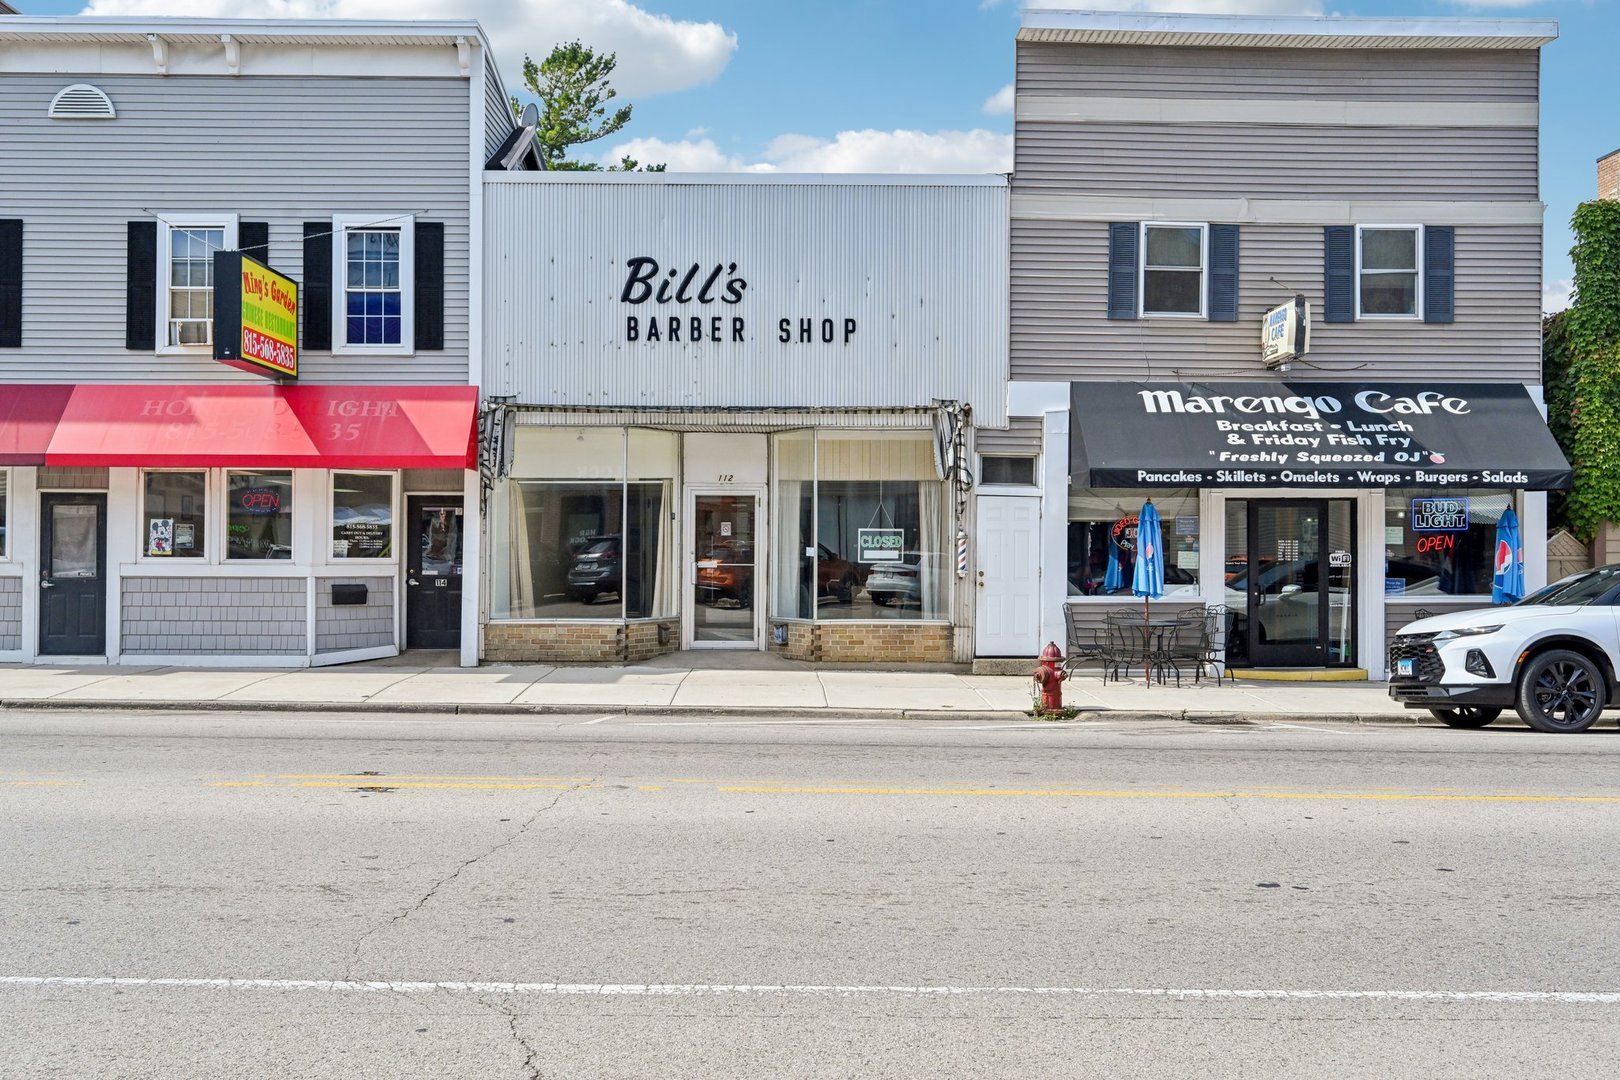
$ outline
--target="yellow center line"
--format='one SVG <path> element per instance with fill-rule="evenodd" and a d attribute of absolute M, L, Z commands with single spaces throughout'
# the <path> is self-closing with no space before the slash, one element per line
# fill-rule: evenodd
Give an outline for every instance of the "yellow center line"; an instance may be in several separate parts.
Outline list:
<path fill-rule="evenodd" d="M 306 780 L 315 781 L 324 780 L 372 783 L 397 780 L 420 781 L 473 781 L 480 782 L 555 783 L 570 784 L 591 781 L 592 777 L 544 776 L 472 776 L 424 774 L 375 775 L 367 774 L 277 774 L 274 779 L 297 781 Z"/>
<path fill-rule="evenodd" d="M 319 781 L 303 781 L 289 785 L 295 788 L 325 788 L 384 787 L 398 789 L 452 789 L 475 790 L 549 790 L 566 791 L 589 786 L 585 785 L 506 782 L 443 782 L 401 781 L 386 777 L 363 777 L 341 782 Z"/>
<path fill-rule="evenodd" d="M 207 785 L 213 788 L 262 788 L 272 786 L 268 783 L 263 781 L 225 781 L 221 782 L 213 782 Z"/>

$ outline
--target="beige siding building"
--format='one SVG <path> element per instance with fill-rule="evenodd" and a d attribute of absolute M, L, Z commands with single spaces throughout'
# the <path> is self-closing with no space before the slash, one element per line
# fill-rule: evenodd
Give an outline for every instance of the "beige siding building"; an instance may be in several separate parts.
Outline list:
<path fill-rule="evenodd" d="M 1015 170 L 1011 189 L 1009 430 L 979 433 L 980 475 L 1015 481 L 981 489 L 979 552 L 1000 551 L 1008 568 L 1038 562 L 1039 574 L 995 573 L 980 597 L 979 655 L 1030 655 L 1074 625 L 1100 628 L 1105 611 L 1140 602 L 1132 593 L 1139 510 L 1150 497 L 1163 520 L 1164 609 L 1225 608 L 1223 658 L 1236 668 L 1333 668 L 1382 675 L 1385 634 L 1418 611 L 1489 603 L 1496 528 L 1510 508 L 1522 521 L 1530 586 L 1544 564 L 1545 488 L 1568 478 L 1539 414 L 1542 209 L 1538 191 L 1539 49 L 1558 34 L 1553 22 L 1136 15 L 1027 11 L 1017 39 Z M 1269 319 L 1275 336 L 1268 360 L 1261 343 Z"/>

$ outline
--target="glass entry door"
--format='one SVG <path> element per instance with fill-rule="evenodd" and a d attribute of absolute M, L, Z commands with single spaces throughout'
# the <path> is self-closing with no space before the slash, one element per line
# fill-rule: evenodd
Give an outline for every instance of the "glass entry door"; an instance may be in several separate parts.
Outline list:
<path fill-rule="evenodd" d="M 756 577 L 758 548 L 756 537 L 759 499 L 755 494 L 692 493 L 690 507 L 692 564 L 689 642 L 693 648 L 757 648 L 761 637 L 756 595 L 763 595 Z"/>
<path fill-rule="evenodd" d="M 1350 500 L 1232 500 L 1227 503 L 1227 600 L 1233 619 L 1228 658 L 1233 663 L 1264 667 L 1348 666 L 1355 663 L 1355 550 L 1354 503 Z"/>

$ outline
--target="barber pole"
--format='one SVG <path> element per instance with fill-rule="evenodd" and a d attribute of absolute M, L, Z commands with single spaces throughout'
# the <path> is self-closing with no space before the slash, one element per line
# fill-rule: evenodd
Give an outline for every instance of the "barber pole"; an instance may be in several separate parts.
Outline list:
<path fill-rule="evenodd" d="M 959 578 L 965 578 L 968 573 L 968 538 L 966 532 L 960 529 L 956 535 L 956 573 Z"/>

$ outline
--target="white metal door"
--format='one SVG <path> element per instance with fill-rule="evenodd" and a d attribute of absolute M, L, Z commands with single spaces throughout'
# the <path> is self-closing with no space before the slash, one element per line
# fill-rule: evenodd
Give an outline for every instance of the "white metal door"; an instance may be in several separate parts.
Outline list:
<path fill-rule="evenodd" d="M 1040 649 L 1040 498 L 1036 496 L 980 496 L 977 501 L 976 655 L 990 657 L 1004 656 L 1035 657 Z"/>

